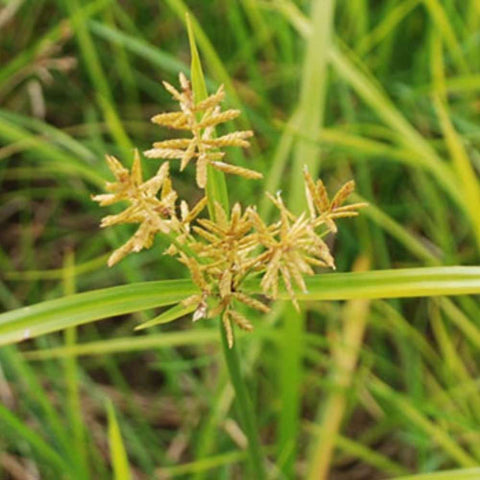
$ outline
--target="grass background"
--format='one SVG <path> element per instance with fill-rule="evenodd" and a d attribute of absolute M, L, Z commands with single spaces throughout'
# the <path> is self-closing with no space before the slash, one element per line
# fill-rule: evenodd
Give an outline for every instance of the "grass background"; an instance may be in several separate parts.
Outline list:
<path fill-rule="evenodd" d="M 129 237 L 129 228 L 100 231 L 97 223 L 105 213 L 89 199 L 110 178 L 103 157 L 108 151 L 129 163 L 133 146 L 144 149 L 169 134 L 149 123 L 150 116 L 174 107 L 159 80 L 175 83 L 179 71 L 188 72 L 190 59 L 184 12 L 190 10 L 209 90 L 224 82 L 229 105 L 243 110 L 237 126 L 257 132 L 249 153 L 231 151 L 230 161 L 264 172 L 265 183 L 228 178 L 230 201 L 257 202 L 265 218 L 272 213 L 263 191 L 285 190 L 293 209 L 301 209 L 300 172 L 305 163 L 333 189 L 355 177 L 358 195 L 372 204 L 355 222 L 344 221 L 332 245 L 339 271 L 477 264 L 480 244 L 479 179 L 480 4 L 475 0 L 314 0 L 307 2 L 285 0 L 151 1 L 12 0 L 0 2 L 0 303 L 3 311 L 81 291 L 134 282 L 185 277 L 186 273 L 174 260 L 160 256 L 162 242 L 108 270 L 105 264 L 108 253 Z M 382 479 L 423 472 L 422 479 L 435 478 L 430 472 L 463 468 L 445 479 L 480 478 L 475 468 L 480 460 L 480 403 L 479 388 L 480 306 L 476 297 L 395 300 L 358 299 L 345 302 L 310 302 L 301 316 L 280 301 L 269 316 L 254 318 L 255 333 L 238 339 L 240 352 L 272 478 L 305 478 Z M 134 335 L 133 326 L 158 314 L 160 309 L 150 309 L 0 349 L 0 479 L 111 478 L 155 478 L 248 478 L 244 434 L 239 428 L 215 322 L 192 326 L 189 318 Z M 191 169 L 175 179 L 180 195 L 192 202 L 199 198 Z M 159 163 L 145 159 L 145 170 L 153 172 Z"/>

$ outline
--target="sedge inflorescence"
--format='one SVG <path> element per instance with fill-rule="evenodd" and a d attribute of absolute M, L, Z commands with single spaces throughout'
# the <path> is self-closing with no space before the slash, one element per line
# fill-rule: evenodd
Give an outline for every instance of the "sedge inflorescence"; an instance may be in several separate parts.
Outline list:
<path fill-rule="evenodd" d="M 284 288 L 298 310 L 296 291 L 308 292 L 304 276 L 313 275 L 316 267 L 335 268 L 334 259 L 323 237 L 338 230 L 335 221 L 339 218 L 356 216 L 363 203 L 343 205 L 354 189 L 354 181 L 348 181 L 330 200 L 322 180 L 314 181 L 307 169 L 303 171 L 308 211 L 297 216 L 288 209 L 279 192 L 275 195 L 267 194 L 278 211 L 278 219 L 271 223 L 265 223 L 254 206 L 243 207 L 237 202 L 230 211 L 216 200 L 208 198 L 207 193 L 192 207 L 179 198 L 172 184 L 169 160 L 180 159 L 180 170 L 185 169 L 191 162 L 196 164 L 196 183 L 199 188 L 206 190 L 209 168 L 253 179 L 263 177 L 259 172 L 227 163 L 222 148 L 231 146 L 248 147 L 252 131 L 239 131 L 216 137 L 215 126 L 238 117 L 241 111 L 230 109 L 223 112 L 219 106 L 225 95 L 222 85 L 214 94 L 197 103 L 189 82 L 184 75 L 180 74 L 180 91 L 164 81 L 166 89 L 180 105 L 180 111 L 156 115 L 151 120 L 158 125 L 187 132 L 190 136 L 186 138 L 170 139 L 154 143 L 153 148 L 144 152 L 145 157 L 166 159 L 152 178 L 144 181 L 139 152 L 135 151 L 134 160 L 130 172 L 113 155 L 105 157 L 116 181 L 106 184 L 107 193 L 94 196 L 94 200 L 104 207 L 120 201 L 130 204 L 121 213 L 104 217 L 101 227 L 127 223 L 139 224 L 138 229 L 126 243 L 112 253 L 108 261 L 110 267 L 130 253 L 151 247 L 156 235 L 162 235 L 171 241 L 165 253 L 174 256 L 187 267 L 199 292 L 183 300 L 183 306 L 193 310 L 193 321 L 220 316 L 226 330 L 229 347 L 233 345 L 233 324 L 250 332 L 253 326 L 240 310 L 242 305 L 264 313 L 269 311 L 268 300 L 278 298 L 280 288 Z M 246 279 L 260 277 L 261 299 L 246 291 Z M 202 215 L 208 203 L 211 217 Z"/>

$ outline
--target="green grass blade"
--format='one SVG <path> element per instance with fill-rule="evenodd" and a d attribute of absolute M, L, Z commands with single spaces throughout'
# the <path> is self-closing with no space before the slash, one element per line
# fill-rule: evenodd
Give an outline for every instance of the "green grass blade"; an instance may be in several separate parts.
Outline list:
<path fill-rule="evenodd" d="M 69 464 L 74 464 L 77 454 L 72 444 L 68 442 L 69 435 L 62 421 L 60 413 L 56 407 L 51 403 L 51 398 L 48 391 L 41 384 L 41 380 L 33 367 L 29 365 L 17 348 L 12 347 L 0 348 L 0 361 L 3 369 L 16 384 L 19 392 L 24 395 L 26 400 L 25 404 L 28 411 L 35 412 L 37 418 L 42 418 L 42 423 L 44 432 L 49 432 L 49 440 L 62 447 L 56 451 L 63 457 L 61 458 L 66 458 Z"/>
<path fill-rule="evenodd" d="M 397 393 L 387 385 L 379 380 L 373 380 L 371 383 L 371 389 L 375 394 L 391 404 L 398 412 L 402 416 L 410 423 L 427 435 L 430 440 L 436 444 L 459 465 L 463 467 L 476 467 L 478 463 L 455 439 L 450 436 L 449 432 L 442 429 L 440 425 L 432 421 L 412 403 L 410 399 Z"/>
<path fill-rule="evenodd" d="M 93 34 L 98 37 L 125 48 L 125 50 L 130 52 L 148 61 L 154 66 L 170 73 L 176 74 L 180 71 L 184 71 L 188 70 L 187 65 L 173 55 L 171 55 L 156 47 L 151 45 L 142 39 L 94 20 L 89 20 L 88 25 Z"/>
<path fill-rule="evenodd" d="M 434 473 L 430 473 L 397 477 L 391 480 L 478 480 L 480 477 L 480 468 L 470 468 L 466 469 L 452 470 Z"/>
<path fill-rule="evenodd" d="M 71 357 L 64 360 L 64 370 L 66 390 L 66 408 L 71 428 L 71 433 L 72 443 L 76 454 L 75 459 L 78 463 L 77 469 L 78 469 L 79 478 L 86 479 L 90 478 L 88 471 L 88 462 L 86 438 L 84 426 L 84 421 L 82 413 L 82 405 L 80 389 L 80 370 L 75 358 Z M 65 254 L 63 265 L 63 290 L 65 295 L 72 295 L 76 293 L 75 260 L 73 250 Z M 74 346 L 77 342 L 77 331 L 76 327 L 69 327 L 64 332 L 64 340 L 65 346 L 70 347 Z"/>
<path fill-rule="evenodd" d="M 443 51 L 441 41 L 437 35 L 433 34 L 431 42 L 431 67 L 435 88 L 433 99 L 439 120 L 440 126 L 444 135 L 446 144 L 452 159 L 454 167 L 461 184 L 465 202 L 475 234 L 477 246 L 480 250 L 480 217 L 477 209 L 480 204 L 480 186 L 474 169 L 471 163 L 463 141 L 453 125 L 448 107 L 448 102 L 445 77 L 445 67 L 443 57 Z"/>
<path fill-rule="evenodd" d="M 208 95 L 206 84 L 200 59 L 195 39 L 192 23 L 188 12 L 186 15 L 186 20 L 191 56 L 191 77 L 193 92 L 197 102 L 204 100 Z"/>
<path fill-rule="evenodd" d="M 130 480 L 131 478 L 129 463 L 127 455 L 120 430 L 112 403 L 109 401 L 107 404 L 108 426 L 108 435 L 110 450 L 111 462 L 113 467 L 114 477 L 113 475 L 114 480 Z"/>
<path fill-rule="evenodd" d="M 328 273 L 311 276 L 306 278 L 307 292 L 296 291 L 296 297 L 300 301 L 335 300 L 347 300 L 355 298 L 385 299 L 390 298 L 403 298 L 476 294 L 480 293 L 480 267 L 452 267 L 435 267 L 381 270 L 365 272 L 333 273 Z M 244 287 L 251 293 L 260 293 L 260 281 L 248 281 Z M 285 290 L 281 289 L 279 293 L 279 299 L 287 301 L 290 297 Z"/>
<path fill-rule="evenodd" d="M 133 146 L 127 134 L 124 129 L 114 105 L 113 97 L 109 83 L 99 58 L 96 46 L 90 34 L 86 21 L 87 19 L 84 11 L 80 8 L 80 4 L 78 0 L 66 0 L 65 3 L 69 12 L 72 25 L 76 35 L 81 53 L 92 83 L 97 92 L 97 98 L 107 124 L 113 137 L 119 145 L 127 151 L 131 150 Z"/>
<path fill-rule="evenodd" d="M 104 289 L 68 296 L 12 311 L 0 315 L 0 345 L 16 342 L 51 332 L 109 317 L 167 305 L 177 303 L 198 290 L 189 280 L 179 280 L 177 281 L 163 281 L 132 284 Z"/>
<path fill-rule="evenodd" d="M 16 342 L 51 332 L 62 330 L 68 327 L 141 310 L 174 304 L 198 291 L 190 280 L 168 280 L 164 281 L 136 283 L 78 294 L 11 311 L 0 315 L 0 345 Z M 297 296 L 300 301 L 331 300 L 346 300 L 354 298 L 401 298 L 431 296 L 475 294 L 480 293 L 480 267 L 429 267 L 419 268 L 347 273 L 332 273 L 314 276 L 307 278 L 308 293 L 297 292 Z M 250 291 L 257 294 L 261 291 L 258 281 L 251 281 L 245 287 Z M 283 290 L 278 297 L 288 301 L 289 295 Z"/>
<path fill-rule="evenodd" d="M 185 307 L 181 303 L 169 309 L 158 316 L 135 327 L 135 330 L 140 330 L 152 327 L 157 325 L 162 324 L 168 323 L 178 319 L 183 316 L 187 315 L 195 310 L 196 305 Z"/>
<path fill-rule="evenodd" d="M 163 467 L 158 470 L 158 472 L 161 476 L 165 475 L 168 478 L 174 478 L 189 475 L 189 478 L 196 473 L 209 471 L 224 466 L 229 466 L 236 463 L 244 461 L 246 456 L 245 452 L 239 451 L 233 451 L 218 455 L 197 460 L 193 462 L 167 467 Z"/>
<path fill-rule="evenodd" d="M 186 12 L 186 19 L 191 55 L 191 75 L 192 87 L 196 101 L 198 102 L 207 98 L 208 94 L 204 75 L 195 39 L 195 35 L 190 15 Z M 209 214 L 212 219 L 215 215 L 214 202 L 219 202 L 228 214 L 229 208 L 229 203 L 226 183 L 224 173 L 217 170 L 208 165 L 207 189 Z"/>
<path fill-rule="evenodd" d="M 390 9 L 381 22 L 366 35 L 362 38 L 356 47 L 356 51 L 359 56 L 363 56 L 366 54 L 390 35 L 402 20 L 414 9 L 420 4 L 422 0 L 406 0 Z"/>
<path fill-rule="evenodd" d="M 40 270 L 29 270 L 23 271 L 11 270 L 3 272 L 6 279 L 11 280 L 25 281 L 46 280 L 56 280 L 61 279 L 64 273 L 63 267 L 58 269 Z M 110 254 L 106 254 L 84 262 L 84 263 L 75 264 L 72 268 L 72 274 L 76 277 L 87 274 L 90 274 L 100 268 L 104 267 Z"/>
<path fill-rule="evenodd" d="M 338 74 L 348 82 L 352 87 L 375 112 L 393 131 L 399 135 L 399 140 L 404 147 L 422 156 L 425 163 L 437 178 L 442 186 L 461 207 L 465 209 L 465 205 L 458 191 L 458 185 L 451 169 L 444 164 L 433 149 L 414 127 L 410 124 L 398 110 L 385 93 L 380 90 L 378 86 L 371 82 L 368 76 L 362 72 L 348 56 L 337 48 L 331 48 L 331 58 L 332 64 Z"/>
<path fill-rule="evenodd" d="M 344 453 L 355 458 L 360 459 L 382 471 L 390 475 L 397 475 L 406 474 L 409 472 L 399 464 L 391 460 L 386 456 L 370 448 L 359 441 L 355 441 L 345 436 L 340 435 L 336 435 L 332 440 L 337 448 Z M 316 435 L 322 434 L 322 427 L 314 423 L 310 424 L 307 424 L 307 429 Z"/>
<path fill-rule="evenodd" d="M 314 137 L 323 126 L 325 103 L 328 81 L 327 72 L 335 9 L 335 0 L 311 0 L 310 5 L 310 13 L 312 29 L 311 35 L 306 39 L 305 55 L 303 60 L 299 100 L 297 109 L 299 130 Z M 278 456 L 284 458 L 282 470 L 286 477 L 292 477 L 297 450 L 300 423 L 299 420 L 301 408 L 301 388 L 304 372 L 302 361 L 302 341 L 305 324 L 305 313 L 297 311 L 289 304 L 285 309 L 283 332 L 285 339 L 280 357 L 279 370 L 281 404 L 278 431 Z M 315 178 L 320 164 L 320 148 L 318 144 L 298 137 L 295 142 L 289 194 L 289 207 L 297 213 L 305 209 L 307 204 L 304 191 L 303 170 L 306 166 Z"/>
<path fill-rule="evenodd" d="M 44 360 L 74 356 L 99 356 L 129 352 L 135 352 L 155 349 L 160 348 L 170 348 L 189 345 L 202 345 L 210 343 L 219 343 L 218 331 L 215 329 L 189 329 L 189 330 L 174 332 L 164 332 L 160 334 L 154 335 L 115 338 L 89 342 L 81 344 L 29 351 L 24 354 L 28 360 Z"/>
<path fill-rule="evenodd" d="M 263 462 L 263 455 L 258 436 L 258 429 L 253 408 L 246 385 L 243 379 L 237 352 L 236 348 L 229 348 L 226 330 L 221 322 L 219 322 L 225 360 L 230 374 L 230 378 L 235 390 L 237 400 L 242 424 L 248 439 L 251 466 L 253 475 L 256 480 L 262 480 L 266 478 Z"/>
<path fill-rule="evenodd" d="M 0 404 L 0 425 L 2 425 L 2 433 L 5 431 L 10 431 L 18 438 L 22 438 L 27 441 L 30 446 L 46 461 L 59 472 L 66 473 L 73 473 L 68 462 L 60 456 L 58 452 L 36 433 L 32 430 L 6 407 L 2 404 Z"/>
<path fill-rule="evenodd" d="M 310 136 L 314 137 L 323 125 L 325 97 L 327 89 L 327 69 L 331 44 L 331 35 L 335 6 L 335 0 L 312 0 L 311 5 L 311 33 L 307 39 L 301 82 L 301 86 L 298 110 L 299 120 L 298 126 L 300 130 Z M 302 172 L 306 164 L 313 176 L 317 174 L 320 158 L 320 149 L 318 145 L 299 138 L 296 143 L 294 156 L 293 173 L 290 186 L 290 208 L 301 211 L 306 205 Z"/>
<path fill-rule="evenodd" d="M 318 275 L 306 278 L 308 293 L 296 292 L 297 298 L 301 301 L 328 300 L 346 300 L 356 298 L 384 299 L 389 298 L 405 298 L 431 296 L 475 294 L 480 293 L 480 267 L 428 267 L 420 268 L 371 271 L 367 272 L 337 273 Z M 260 292 L 258 283 L 251 282 L 248 289 L 253 292 Z M 290 297 L 284 290 L 278 297 L 286 300 Z"/>
<path fill-rule="evenodd" d="M 52 143 L 44 138 L 32 134 L 27 130 L 16 125 L 0 117 L 0 137 L 6 142 L 28 142 L 29 154 L 38 158 L 46 162 L 61 166 L 62 171 L 67 171 L 74 175 L 78 175 L 92 183 L 103 188 L 104 180 L 91 166 L 78 160 L 78 158 L 59 149 L 54 147 Z"/>
<path fill-rule="evenodd" d="M 470 70 L 460 43 L 457 39 L 452 24 L 444 7 L 439 0 L 422 0 L 431 16 L 437 31 L 441 34 L 448 49 L 457 67 L 462 72 L 460 73 L 468 74 Z"/>

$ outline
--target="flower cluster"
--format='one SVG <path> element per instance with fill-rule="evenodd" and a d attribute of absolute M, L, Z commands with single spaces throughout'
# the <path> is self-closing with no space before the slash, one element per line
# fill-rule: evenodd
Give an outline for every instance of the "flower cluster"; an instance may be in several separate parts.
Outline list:
<path fill-rule="evenodd" d="M 216 169 L 228 173 L 237 174 L 250 179 L 257 179 L 262 178 L 262 174 L 256 171 L 228 164 L 221 161 L 226 154 L 218 149 L 230 146 L 248 147 L 250 143 L 246 140 L 253 135 L 253 131 L 239 131 L 214 138 L 214 128 L 220 124 L 238 117 L 242 113 L 238 110 L 230 109 L 222 112 L 219 105 L 225 96 L 223 85 L 219 88 L 217 92 L 204 100 L 196 103 L 190 83 L 182 73 L 179 77 L 182 92 L 180 92 L 167 82 L 163 82 L 166 89 L 179 103 L 181 112 L 164 113 L 154 116 L 151 121 L 157 124 L 174 129 L 188 131 L 192 136 L 188 138 L 171 139 L 154 143 L 154 148 L 143 152 L 147 158 L 181 159 L 180 171 L 184 169 L 193 158 L 196 162 L 196 180 L 198 187 L 205 188 L 207 184 L 207 166 L 210 165 Z"/>
<path fill-rule="evenodd" d="M 125 200 L 130 205 L 121 213 L 104 217 L 101 227 L 124 223 L 136 223 L 140 226 L 131 239 L 112 254 L 108 262 L 111 266 L 130 253 L 151 247 L 154 237 L 158 234 L 169 237 L 172 243 L 165 253 L 175 256 L 186 266 L 199 291 L 182 302 L 184 307 L 194 309 L 193 321 L 220 316 L 226 329 L 229 346 L 233 345 L 233 324 L 249 332 L 253 328 L 250 322 L 239 310 L 241 304 L 264 313 L 270 310 L 264 299 L 255 298 L 244 290 L 244 280 L 253 276 L 260 277 L 261 294 L 267 299 L 277 299 L 281 283 L 298 310 L 295 288 L 307 292 L 304 276 L 314 274 L 315 267 L 335 268 L 333 256 L 322 237 L 337 230 L 335 219 L 355 216 L 364 203 L 342 205 L 354 189 L 354 181 L 347 182 L 330 201 L 322 180 L 314 181 L 308 171 L 304 171 L 305 188 L 309 211 L 296 216 L 288 209 L 279 194 L 268 196 L 278 210 L 278 220 L 270 224 L 264 222 L 253 205 L 243 209 L 237 202 L 229 212 L 218 202 L 205 196 L 191 209 L 184 200 L 177 204 L 178 196 L 172 186 L 168 161 L 162 164 L 155 175 L 147 181 L 143 181 L 139 154 L 136 150 L 132 168 L 130 172 L 113 157 L 107 155 L 107 161 L 117 182 L 107 184 L 107 194 L 97 195 L 92 198 L 104 206 Z M 214 127 L 240 115 L 238 110 L 221 111 L 219 105 L 224 97 L 223 87 L 203 101 L 196 102 L 189 82 L 180 74 L 181 93 L 165 82 L 165 87 L 180 104 L 181 111 L 156 115 L 151 121 L 160 125 L 190 132 L 191 137 L 156 142 L 153 149 L 144 152 L 148 158 L 181 159 L 181 171 L 195 159 L 197 185 L 202 189 L 206 187 L 208 166 L 252 179 L 261 178 L 261 173 L 222 162 L 225 153 L 219 149 L 226 146 L 247 147 L 251 131 L 241 131 L 218 137 L 214 137 Z M 209 219 L 200 216 L 208 202 L 213 215 Z"/>

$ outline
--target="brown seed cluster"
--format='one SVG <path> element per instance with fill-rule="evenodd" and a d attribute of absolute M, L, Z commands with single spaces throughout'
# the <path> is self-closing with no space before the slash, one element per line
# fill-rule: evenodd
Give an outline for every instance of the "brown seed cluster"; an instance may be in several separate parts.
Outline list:
<path fill-rule="evenodd" d="M 243 209 L 237 202 L 229 213 L 217 202 L 212 202 L 213 214 L 211 218 L 199 217 L 209 201 L 205 195 L 191 210 L 184 200 L 179 203 L 169 175 L 169 163 L 165 161 L 151 179 L 143 181 L 139 154 L 137 150 L 130 173 L 115 157 L 107 156 L 107 162 L 117 182 L 106 184 L 109 193 L 93 196 L 103 207 L 123 200 L 130 204 L 122 213 L 105 217 L 101 223 L 102 227 L 123 223 L 136 223 L 140 226 L 130 240 L 112 254 L 108 262 L 111 266 L 130 253 L 151 247 L 156 234 L 168 236 L 172 243 L 164 253 L 175 256 L 187 267 L 199 291 L 182 302 L 185 307 L 194 307 L 193 321 L 220 316 L 226 329 L 229 346 L 233 345 L 233 324 L 250 332 L 253 324 L 238 310 L 241 304 L 264 313 L 269 312 L 269 305 L 245 292 L 243 287 L 245 279 L 253 276 L 260 277 L 262 294 L 268 299 L 277 299 L 281 283 L 298 310 L 295 287 L 306 293 L 305 275 L 314 275 L 315 267 L 334 268 L 334 259 L 322 237 L 337 230 L 335 219 L 356 216 L 363 203 L 342 205 L 354 189 L 354 181 L 347 182 L 330 201 L 322 180 L 314 181 L 306 169 L 304 176 L 309 211 L 295 216 L 285 205 L 280 195 L 268 196 L 278 210 L 278 219 L 269 225 L 264 222 L 253 205 Z M 180 104 L 181 112 L 159 114 L 152 120 L 161 125 L 190 132 L 191 138 L 167 140 L 153 144 L 154 148 L 144 153 L 150 158 L 181 159 L 181 171 L 195 158 L 197 169 L 197 184 L 203 189 L 207 184 L 207 164 L 222 171 L 241 175 L 247 178 L 260 178 L 262 174 L 220 161 L 224 155 L 220 148 L 226 146 L 248 146 L 247 138 L 253 134 L 249 131 L 241 131 L 214 138 L 214 126 L 239 116 L 237 109 L 221 112 L 218 105 L 224 97 L 223 87 L 204 101 L 196 103 L 189 82 L 180 74 L 181 93 L 167 83 L 166 88 Z"/>

